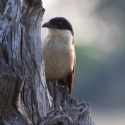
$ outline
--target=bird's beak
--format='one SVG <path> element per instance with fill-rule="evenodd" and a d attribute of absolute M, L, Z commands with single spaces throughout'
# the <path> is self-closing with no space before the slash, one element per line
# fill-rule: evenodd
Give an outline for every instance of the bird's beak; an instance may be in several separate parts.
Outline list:
<path fill-rule="evenodd" d="M 43 24 L 42 27 L 51 28 L 57 28 L 57 27 L 49 22 L 47 22 Z"/>

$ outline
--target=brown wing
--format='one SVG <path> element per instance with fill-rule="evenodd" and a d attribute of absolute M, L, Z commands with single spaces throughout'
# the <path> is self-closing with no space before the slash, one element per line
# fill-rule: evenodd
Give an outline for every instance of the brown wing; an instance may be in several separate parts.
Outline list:
<path fill-rule="evenodd" d="M 67 77 L 66 84 L 69 90 L 69 94 L 71 94 L 72 93 L 73 85 L 74 76 L 75 72 L 76 58 L 76 54 L 75 54 L 74 61 L 73 71 L 69 73 L 69 75 Z M 74 52 L 75 53 L 75 50 Z"/>

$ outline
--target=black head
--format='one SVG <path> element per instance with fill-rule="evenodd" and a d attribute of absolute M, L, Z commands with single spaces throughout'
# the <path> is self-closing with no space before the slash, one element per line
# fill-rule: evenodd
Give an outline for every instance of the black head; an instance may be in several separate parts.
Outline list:
<path fill-rule="evenodd" d="M 49 20 L 49 22 L 44 23 L 42 27 L 52 28 L 56 29 L 65 30 L 70 30 L 73 36 L 74 34 L 72 26 L 68 20 L 62 17 L 54 17 L 56 18 L 51 18 L 53 19 Z"/>

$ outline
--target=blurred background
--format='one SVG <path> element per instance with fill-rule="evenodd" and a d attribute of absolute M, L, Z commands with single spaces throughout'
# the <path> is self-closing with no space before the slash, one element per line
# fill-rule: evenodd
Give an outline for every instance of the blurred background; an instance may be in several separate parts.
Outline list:
<path fill-rule="evenodd" d="M 43 19 L 43 23 L 54 17 L 58 16 L 67 18 L 71 23 L 73 25 L 75 36 L 77 63 L 76 68 L 74 85 L 73 96 L 79 99 L 79 101 L 83 99 L 84 101 L 89 103 L 91 108 L 92 118 L 96 125 L 125 125 L 125 0 L 77 0 L 79 1 L 73 0 L 43 0 L 43 5 L 46 10 Z M 42 29 L 42 35 L 46 35 L 47 29 Z"/>

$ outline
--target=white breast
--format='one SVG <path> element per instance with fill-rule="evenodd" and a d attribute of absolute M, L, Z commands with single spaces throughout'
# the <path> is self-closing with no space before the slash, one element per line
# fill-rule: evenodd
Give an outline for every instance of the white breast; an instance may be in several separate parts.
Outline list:
<path fill-rule="evenodd" d="M 66 30 L 60 30 L 54 29 L 56 30 L 50 29 L 48 33 L 43 39 L 43 57 L 45 61 L 45 72 L 47 80 L 53 81 L 51 80 L 65 79 L 68 73 L 69 73 L 73 70 L 74 60 L 75 55 L 74 54 L 74 45 L 72 44 L 73 38 L 71 32 Z"/>

